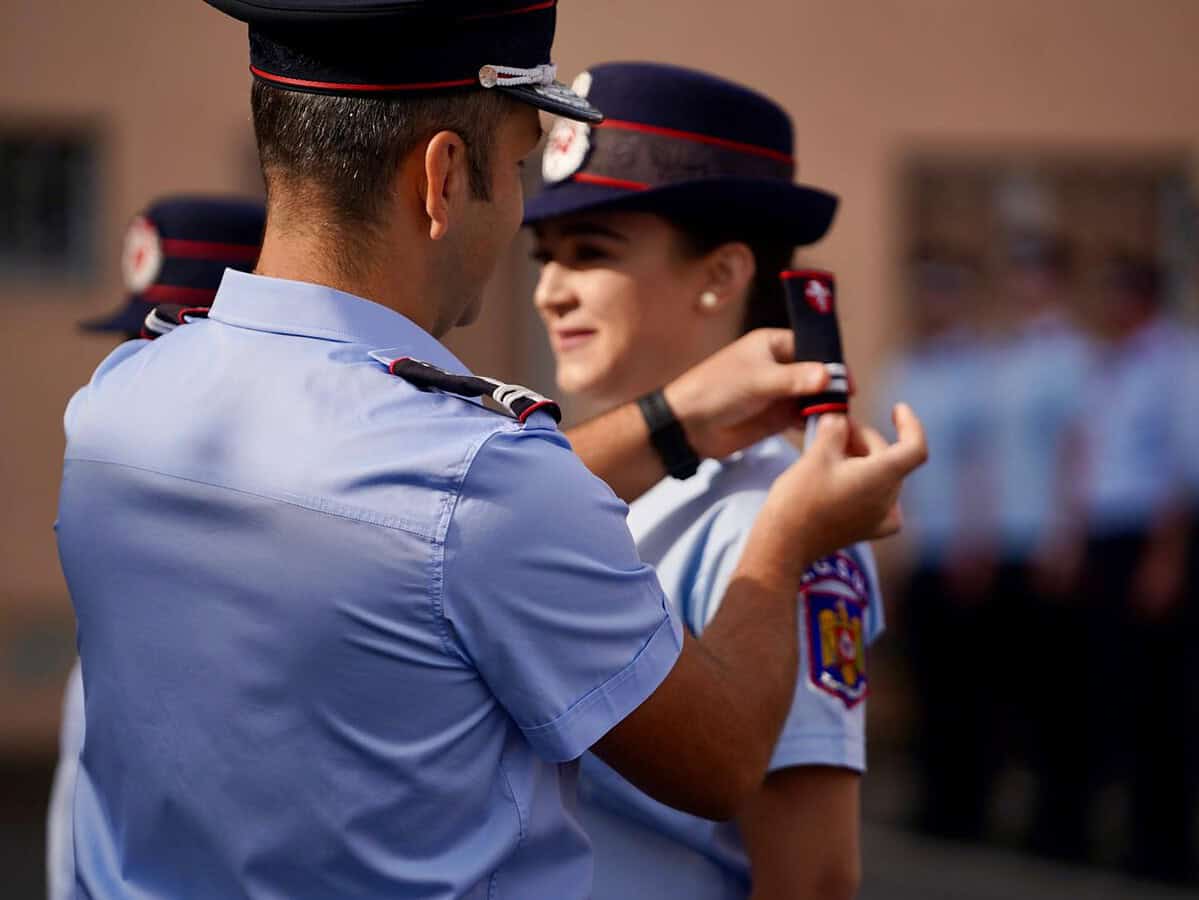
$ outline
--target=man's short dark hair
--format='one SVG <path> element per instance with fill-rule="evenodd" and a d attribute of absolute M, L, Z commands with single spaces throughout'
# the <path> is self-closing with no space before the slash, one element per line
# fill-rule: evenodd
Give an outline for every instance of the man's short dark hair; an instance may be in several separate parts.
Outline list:
<path fill-rule="evenodd" d="M 278 194 L 280 185 L 286 183 L 289 189 L 312 193 L 334 219 L 335 224 L 350 229 L 368 229 L 379 221 L 388 189 L 401 161 L 423 142 L 442 130 L 457 133 L 466 144 L 471 192 L 477 199 L 490 200 L 491 157 L 498 128 L 512 101 L 497 92 L 481 90 L 455 93 L 397 97 L 319 95 L 280 89 L 257 80 L 252 89 L 252 112 L 260 160 L 270 205 L 288 202 Z"/>

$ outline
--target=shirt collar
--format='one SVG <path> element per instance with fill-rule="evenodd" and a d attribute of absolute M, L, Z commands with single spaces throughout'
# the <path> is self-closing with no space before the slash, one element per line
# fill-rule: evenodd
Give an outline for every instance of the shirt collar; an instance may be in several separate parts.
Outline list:
<path fill-rule="evenodd" d="M 466 374 L 469 370 L 445 346 L 402 314 L 373 302 L 327 286 L 257 275 L 226 268 L 208 318 L 228 325 L 252 330 L 364 345 L 392 358 L 406 356 L 425 361 L 451 372 Z"/>

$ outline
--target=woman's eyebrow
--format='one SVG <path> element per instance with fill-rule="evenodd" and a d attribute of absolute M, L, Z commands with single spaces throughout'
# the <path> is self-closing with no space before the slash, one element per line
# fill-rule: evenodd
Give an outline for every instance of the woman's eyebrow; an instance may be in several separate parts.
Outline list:
<path fill-rule="evenodd" d="M 587 220 L 580 220 L 560 225 L 559 232 L 562 236 L 573 237 L 604 237 L 623 242 L 628 242 L 628 237 L 620 232 L 595 222 Z"/>

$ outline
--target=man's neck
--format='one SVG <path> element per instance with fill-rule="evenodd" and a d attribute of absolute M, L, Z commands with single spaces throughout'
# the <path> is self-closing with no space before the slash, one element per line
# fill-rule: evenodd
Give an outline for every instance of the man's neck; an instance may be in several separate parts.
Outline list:
<path fill-rule="evenodd" d="M 273 228 L 269 222 L 255 273 L 271 277 L 322 285 L 372 301 L 402 314 L 423 329 L 433 333 L 437 320 L 437 309 L 429 303 L 432 293 L 423 289 L 427 268 L 416 259 L 417 254 L 403 252 L 404 242 L 398 242 L 394 253 L 360 250 L 353 245 L 338 245 L 337 228 L 315 230 L 307 227 L 302 229 Z M 348 254 L 356 254 L 359 258 L 346 258 Z"/>

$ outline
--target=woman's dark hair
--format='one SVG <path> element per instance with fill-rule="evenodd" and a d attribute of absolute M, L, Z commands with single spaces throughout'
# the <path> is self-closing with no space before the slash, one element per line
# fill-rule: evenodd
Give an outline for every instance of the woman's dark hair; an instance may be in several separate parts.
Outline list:
<path fill-rule="evenodd" d="M 702 257 L 724 244 L 734 242 L 746 244 L 752 252 L 755 262 L 755 274 L 748 293 L 742 327 L 743 334 L 758 328 L 768 327 L 787 328 L 789 324 L 783 289 L 779 273 L 791 267 L 794 244 L 785 239 L 748 233 L 743 228 L 677 219 L 666 214 L 665 218 L 681 236 L 683 253 L 690 258 Z"/>

